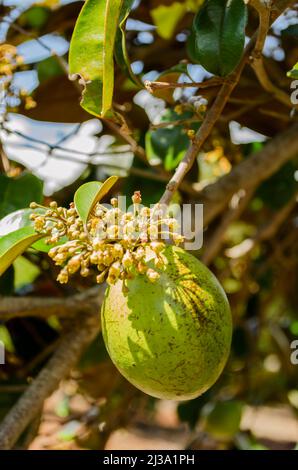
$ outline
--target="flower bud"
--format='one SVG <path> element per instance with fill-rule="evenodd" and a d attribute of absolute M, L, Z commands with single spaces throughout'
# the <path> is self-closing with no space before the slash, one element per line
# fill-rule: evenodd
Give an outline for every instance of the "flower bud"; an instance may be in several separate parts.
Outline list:
<path fill-rule="evenodd" d="M 141 196 L 141 192 L 139 191 L 135 191 L 133 196 L 132 197 L 132 202 L 135 204 L 141 204 L 142 200 Z"/>
<path fill-rule="evenodd" d="M 70 259 L 70 260 L 67 265 L 67 270 L 69 274 L 73 274 L 79 270 L 81 266 L 81 255 L 77 255 Z"/>
<path fill-rule="evenodd" d="M 67 283 L 69 278 L 68 273 L 66 269 L 63 269 L 59 274 L 57 278 L 57 281 L 62 284 L 66 284 Z"/>
<path fill-rule="evenodd" d="M 148 278 L 150 282 L 154 283 L 155 282 L 160 278 L 160 276 L 157 272 L 152 269 L 148 269 L 147 274 L 146 272 L 147 278 Z"/>
<path fill-rule="evenodd" d="M 121 244 L 117 243 L 113 246 L 113 253 L 115 257 L 119 257 L 119 258 L 123 256 L 123 248 Z"/>
<path fill-rule="evenodd" d="M 122 263 L 125 269 L 128 269 L 132 267 L 133 265 L 133 259 L 131 253 L 128 251 L 127 250 L 124 256 L 123 255 Z"/>
<path fill-rule="evenodd" d="M 160 253 L 165 247 L 165 245 L 161 242 L 151 242 L 150 244 L 150 248 L 156 253 Z"/>

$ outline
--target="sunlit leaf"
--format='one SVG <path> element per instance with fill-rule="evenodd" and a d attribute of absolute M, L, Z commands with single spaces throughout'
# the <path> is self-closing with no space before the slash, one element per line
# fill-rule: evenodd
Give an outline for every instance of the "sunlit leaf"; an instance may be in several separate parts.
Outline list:
<path fill-rule="evenodd" d="M 12 264 L 17 257 L 23 253 L 33 244 L 43 236 L 36 233 L 33 227 L 25 227 L 10 233 L 0 238 L 0 276 L 5 272 L 8 267 Z"/>
<path fill-rule="evenodd" d="M 221 76 L 225 76 L 232 72 L 239 62 L 243 52 L 245 41 L 245 30 L 247 19 L 247 8 L 243 0 L 207 0 L 204 4 L 195 18 L 194 22 L 195 40 L 195 55 L 198 62 L 209 72 Z"/>
<path fill-rule="evenodd" d="M 298 79 L 298 63 L 296 63 L 292 70 L 287 73 L 289 74 L 287 74 L 289 77 L 294 79 Z"/>
<path fill-rule="evenodd" d="M 112 103 L 114 84 L 114 68 L 113 55 L 116 32 L 118 27 L 121 8 L 123 0 L 87 0 L 82 9 L 75 27 L 71 42 L 69 56 L 69 66 L 71 75 L 79 75 L 85 86 L 81 104 L 84 109 L 95 116 L 105 117 L 112 107 Z"/>
<path fill-rule="evenodd" d="M 19 289 L 29 284 L 32 284 L 39 275 L 41 270 L 34 264 L 23 256 L 19 256 L 13 263 L 14 269 L 14 283 L 15 289 Z"/>
<path fill-rule="evenodd" d="M 94 206 L 106 195 L 118 180 L 118 176 L 112 176 L 103 183 L 97 182 L 98 181 L 89 182 L 81 186 L 76 192 L 74 197 L 74 201 L 76 209 L 80 217 L 85 224 L 87 222 Z"/>
<path fill-rule="evenodd" d="M 166 40 L 170 39 L 173 35 L 180 20 L 182 19 L 186 12 L 186 4 L 176 2 L 170 5 L 160 5 L 156 8 L 151 11 L 151 15 L 154 23 L 156 26 L 159 36 Z"/>

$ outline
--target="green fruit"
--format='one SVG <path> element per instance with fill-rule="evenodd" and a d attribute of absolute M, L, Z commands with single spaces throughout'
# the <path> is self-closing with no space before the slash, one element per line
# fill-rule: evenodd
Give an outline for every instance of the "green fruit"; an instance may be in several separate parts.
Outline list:
<path fill-rule="evenodd" d="M 125 378 L 142 391 L 157 398 L 180 400 L 189 400 L 201 395 L 215 383 L 225 366 L 229 353 L 231 340 L 232 326 L 230 308 L 224 292 L 217 280 L 209 270 L 193 256 L 180 248 L 169 246 L 163 252 L 163 257 L 167 266 L 157 270 L 160 274 L 160 279 L 153 284 L 144 276 L 140 275 L 127 283 L 129 291 L 125 294 L 121 280 L 108 288 L 102 308 L 102 328 L 104 340 L 111 359 Z"/>
<path fill-rule="evenodd" d="M 203 419 L 203 426 L 205 431 L 209 433 L 214 437 L 220 440 L 231 440 L 239 430 L 242 415 L 243 403 L 235 400 L 234 401 L 230 401 L 206 404 L 203 409 L 201 415 Z"/>

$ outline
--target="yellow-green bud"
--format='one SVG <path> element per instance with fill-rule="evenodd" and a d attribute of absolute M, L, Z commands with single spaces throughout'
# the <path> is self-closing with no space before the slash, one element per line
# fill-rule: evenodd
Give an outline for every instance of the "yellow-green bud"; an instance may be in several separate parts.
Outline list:
<path fill-rule="evenodd" d="M 153 283 L 157 281 L 158 280 L 160 276 L 157 272 L 152 269 L 148 269 L 147 274 L 146 272 L 147 277 L 149 280 L 149 281 Z"/>

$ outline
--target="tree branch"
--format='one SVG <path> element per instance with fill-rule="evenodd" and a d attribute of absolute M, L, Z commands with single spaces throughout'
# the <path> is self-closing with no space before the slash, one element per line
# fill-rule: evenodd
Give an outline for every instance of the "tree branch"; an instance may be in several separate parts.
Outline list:
<path fill-rule="evenodd" d="M 263 50 L 266 38 L 270 25 L 270 21 L 272 5 L 272 0 L 250 0 L 250 5 L 254 7 L 257 11 L 259 15 L 259 24 L 258 35 L 253 55 L 256 58 L 260 58 Z"/>
<path fill-rule="evenodd" d="M 201 261 L 206 265 L 210 265 L 219 252 L 224 241 L 224 236 L 232 222 L 238 219 L 247 206 L 253 195 L 255 190 L 255 186 L 247 191 L 243 194 L 237 195 L 237 199 L 236 204 L 232 204 L 232 206 L 228 212 L 224 214 L 221 222 L 217 228 L 208 242 L 206 243 Z"/>
<path fill-rule="evenodd" d="M 202 190 L 197 202 L 204 204 L 204 222 L 206 226 L 217 216 L 228 203 L 233 195 L 241 189 L 246 190 L 258 185 L 263 181 L 272 175 L 287 161 L 295 157 L 298 153 L 298 123 L 294 123 L 291 128 L 285 131 L 274 138 L 261 150 L 249 157 L 232 169 L 232 171 L 218 180 L 214 183 L 209 185 Z"/>
<path fill-rule="evenodd" d="M 266 91 L 272 95 L 280 102 L 290 108 L 294 108 L 294 104 L 292 103 L 289 95 L 284 91 L 276 86 L 270 79 L 266 71 L 262 57 L 252 57 L 252 66 L 259 81 L 261 85 L 264 89 Z"/>
<path fill-rule="evenodd" d="M 0 428 L 0 450 L 6 450 L 11 449 L 16 443 L 23 432 L 39 412 L 46 398 L 50 396 L 58 386 L 59 382 L 66 377 L 79 359 L 83 351 L 98 334 L 100 328 L 100 324 L 97 312 L 82 315 L 76 320 L 72 328 L 62 339 L 60 345 L 48 363 L 42 370 L 4 419 Z"/>
<path fill-rule="evenodd" d="M 247 45 L 241 61 L 232 73 L 225 81 L 219 93 L 212 106 L 206 115 L 206 117 L 197 133 L 196 134 L 189 148 L 180 164 L 178 166 L 175 175 L 171 178 L 163 195 L 160 201 L 161 204 L 169 204 L 174 194 L 182 182 L 185 176 L 191 168 L 202 146 L 210 134 L 214 126 L 220 117 L 229 99 L 241 76 L 243 70 L 247 61 L 251 55 L 259 39 L 260 42 L 261 33 L 259 29 L 252 37 Z M 288 7 L 295 3 L 291 0 L 279 0 L 272 5 L 274 9 L 270 18 L 269 25 Z"/>
<path fill-rule="evenodd" d="M 61 317 L 72 317 L 82 310 L 87 311 L 97 311 L 103 296 L 104 287 L 96 286 L 83 292 L 72 296 L 60 298 L 32 297 L 28 296 L 24 297 L 0 297 L 0 321 L 6 321 L 17 317 L 21 318 L 23 317 L 36 316 L 42 318 L 48 318 L 54 315 Z"/>
<path fill-rule="evenodd" d="M 287 204 L 279 211 L 273 216 L 269 223 L 261 227 L 253 238 L 248 238 L 238 245 L 226 250 L 226 255 L 230 258 L 238 258 L 245 255 L 248 255 L 258 243 L 268 240 L 272 239 L 274 237 L 297 204 L 298 198 L 298 193 L 297 191 Z"/>

